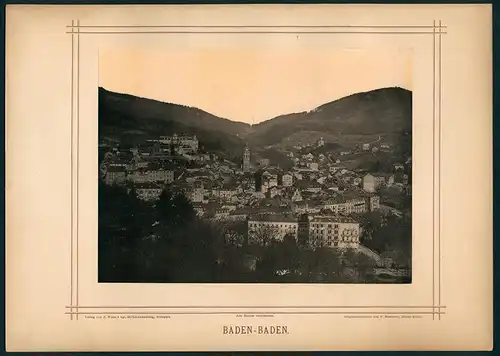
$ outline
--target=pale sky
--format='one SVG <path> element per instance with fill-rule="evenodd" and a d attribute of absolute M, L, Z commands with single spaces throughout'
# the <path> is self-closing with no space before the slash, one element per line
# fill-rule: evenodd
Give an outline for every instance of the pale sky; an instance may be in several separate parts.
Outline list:
<path fill-rule="evenodd" d="M 412 73 L 410 52 L 404 51 L 361 51 L 329 49 L 278 50 L 228 49 L 215 50 L 151 51 L 142 49 L 118 50 L 101 52 L 99 60 L 99 85 L 109 90 L 172 103 L 196 107 L 220 117 L 252 124 L 267 120 L 279 115 L 296 112 L 308 111 L 323 104 L 354 93 L 386 87 L 400 87 L 411 90 Z"/>

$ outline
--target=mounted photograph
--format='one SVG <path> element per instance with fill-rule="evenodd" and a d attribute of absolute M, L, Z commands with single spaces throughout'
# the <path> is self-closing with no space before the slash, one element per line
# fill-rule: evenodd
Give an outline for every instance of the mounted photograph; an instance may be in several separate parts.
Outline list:
<path fill-rule="evenodd" d="M 98 123 L 98 283 L 228 283 L 407 284 L 412 282 L 412 63 L 411 52 L 397 49 L 377 50 L 246 48 L 221 47 L 206 50 L 150 51 L 139 48 L 104 50 L 99 52 Z"/>

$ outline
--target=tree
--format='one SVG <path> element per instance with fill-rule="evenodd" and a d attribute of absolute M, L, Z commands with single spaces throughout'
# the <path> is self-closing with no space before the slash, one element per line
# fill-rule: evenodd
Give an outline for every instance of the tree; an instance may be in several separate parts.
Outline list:
<path fill-rule="evenodd" d="M 182 194 L 174 194 L 167 190 L 163 190 L 156 204 L 156 214 L 162 228 L 181 227 L 194 220 L 196 213 L 190 201 Z"/>
<path fill-rule="evenodd" d="M 145 234 L 145 229 L 148 225 L 148 208 L 132 193 L 127 194 L 127 189 L 119 186 L 107 186 L 99 181 L 99 193 L 98 202 L 99 206 L 98 235 L 99 281 L 120 281 L 137 276 L 137 271 L 141 270 L 136 252 L 141 249 L 142 240 Z"/>
<path fill-rule="evenodd" d="M 263 173 L 261 169 L 258 170 L 258 171 L 254 173 L 255 186 L 255 190 L 258 191 L 260 191 L 262 183 L 262 173 Z"/>
<path fill-rule="evenodd" d="M 299 247 L 298 249 L 296 238 L 291 234 L 286 234 L 283 239 L 283 241 L 275 242 L 274 247 L 276 248 L 277 256 L 277 268 L 282 270 L 286 270 L 293 274 L 299 267 L 300 263 Z"/>
<path fill-rule="evenodd" d="M 165 216 L 170 216 L 172 212 L 172 203 L 173 193 L 168 190 L 163 190 L 160 195 L 158 200 L 156 204 L 157 211 L 161 214 Z"/>
<path fill-rule="evenodd" d="M 376 267 L 376 261 L 362 253 L 359 252 L 355 254 L 354 259 L 354 263 L 356 267 L 359 274 L 359 277 L 366 282 L 368 277 L 372 276 L 373 269 Z"/>
<path fill-rule="evenodd" d="M 359 220 L 362 230 L 362 234 L 361 238 L 363 242 L 367 241 L 372 239 L 374 232 L 381 228 L 382 220 L 382 215 L 378 212 L 370 212 L 365 214 L 361 214 L 356 218 Z"/>
<path fill-rule="evenodd" d="M 397 140 L 396 149 L 394 153 L 394 157 L 399 161 L 403 161 L 404 162 L 407 158 L 411 156 L 412 142 L 412 136 L 411 129 L 401 129 L 398 133 Z"/>
<path fill-rule="evenodd" d="M 212 282 L 217 278 L 218 272 L 218 266 L 217 261 L 221 258 L 224 245 L 223 238 L 219 230 L 215 229 L 211 223 L 204 221 L 196 219 L 181 228 L 172 229 L 167 239 L 160 239 L 156 245 L 157 266 L 167 272 L 163 278 L 168 278 L 168 281 L 175 282 Z"/>
<path fill-rule="evenodd" d="M 258 280 L 264 282 L 272 282 L 276 279 L 275 272 L 279 269 L 278 264 L 278 260 L 276 252 L 276 247 L 273 245 L 267 245 L 263 250 L 262 257 L 258 261 L 256 271 Z"/>
<path fill-rule="evenodd" d="M 315 238 L 309 238 L 309 243 L 310 247 L 314 250 L 326 247 L 326 243 L 324 239 L 321 237 L 317 237 Z"/>
<path fill-rule="evenodd" d="M 355 265 L 355 253 L 352 248 L 348 248 L 342 251 L 343 262 L 347 265 L 352 266 L 354 263 Z"/>
<path fill-rule="evenodd" d="M 335 249 L 327 248 L 323 248 L 316 250 L 317 255 L 319 253 L 320 270 L 326 278 L 330 281 L 338 281 L 342 278 L 341 273 L 342 270 L 340 256 L 339 252 Z"/>
<path fill-rule="evenodd" d="M 261 226 L 254 231 L 252 238 L 253 242 L 254 242 L 260 245 L 265 246 L 269 244 L 276 239 L 276 234 L 274 230 L 268 225 L 263 225 L 265 226 Z"/>
<path fill-rule="evenodd" d="M 393 252 L 401 253 L 401 257 L 399 261 L 411 260 L 412 241 L 411 222 L 410 217 L 399 218 L 391 215 L 386 217 L 384 224 L 378 229 L 373 232 L 372 239 L 363 242 L 367 247 L 379 253 L 388 252 L 388 251 Z"/>
<path fill-rule="evenodd" d="M 216 280 L 224 282 L 243 282 L 248 276 L 248 267 L 246 263 L 247 257 L 242 249 L 230 244 L 226 244 L 220 249 L 218 261 L 220 261 L 219 266 L 217 273 Z"/>
<path fill-rule="evenodd" d="M 183 226 L 188 223 L 193 221 L 196 215 L 192 204 L 189 199 L 188 199 L 182 194 L 176 194 L 172 200 L 172 207 L 174 211 L 174 217 L 173 221 L 174 225 L 178 225 Z"/>

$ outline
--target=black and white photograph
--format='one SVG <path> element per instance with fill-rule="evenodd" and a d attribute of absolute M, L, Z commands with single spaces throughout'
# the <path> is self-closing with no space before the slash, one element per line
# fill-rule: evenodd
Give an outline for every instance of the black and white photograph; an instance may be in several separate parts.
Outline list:
<path fill-rule="evenodd" d="M 222 47 L 204 50 L 153 51 L 137 48 L 102 51 L 99 55 L 98 120 L 98 283 L 234 283 L 407 284 L 412 282 L 412 82 L 411 53 L 397 49 L 384 51 L 300 48 L 292 50 L 265 48 Z"/>

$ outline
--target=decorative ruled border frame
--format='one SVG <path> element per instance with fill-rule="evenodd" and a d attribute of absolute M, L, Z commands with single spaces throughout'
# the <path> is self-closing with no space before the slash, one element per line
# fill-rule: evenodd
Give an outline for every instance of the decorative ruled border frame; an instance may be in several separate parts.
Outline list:
<path fill-rule="evenodd" d="M 207 25 L 203 26 L 149 25 L 80 25 L 80 20 L 72 20 L 72 24 L 67 26 L 67 33 L 71 35 L 71 56 L 72 60 L 71 87 L 71 224 L 70 243 L 71 247 L 70 292 L 70 305 L 65 307 L 65 314 L 69 315 L 71 320 L 78 320 L 78 315 L 180 315 L 206 315 L 243 314 L 247 312 L 262 314 L 279 314 L 312 315 L 317 314 L 360 315 L 432 315 L 433 320 L 440 320 L 446 306 L 441 305 L 441 234 L 440 215 L 441 203 L 440 199 L 441 177 L 441 100 L 442 84 L 441 75 L 442 35 L 447 34 L 445 26 L 439 21 L 434 20 L 432 25 L 409 26 L 349 25 L 344 26 L 332 25 L 297 26 Z M 186 306 L 181 305 L 173 306 L 93 306 L 79 305 L 79 256 L 78 252 L 79 226 L 78 216 L 79 210 L 79 145 L 80 53 L 80 35 L 91 35 L 121 34 L 125 35 L 154 34 L 220 34 L 218 33 L 235 34 L 325 34 L 340 35 L 344 34 L 355 35 L 371 34 L 380 35 L 432 35 L 433 45 L 433 197 L 433 218 L 432 305 L 382 306 L 361 305 L 357 306 L 340 306 L 336 305 L 316 306 Z"/>

